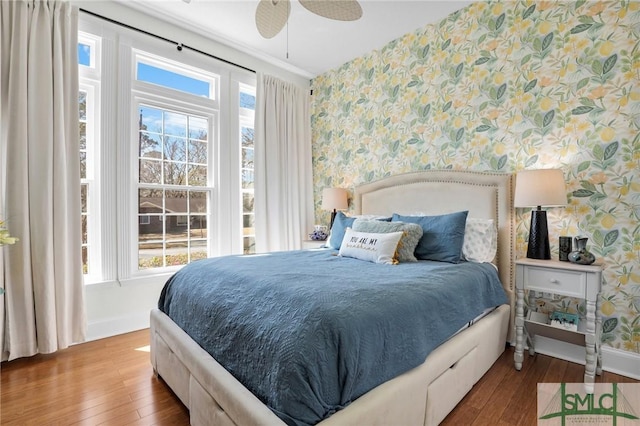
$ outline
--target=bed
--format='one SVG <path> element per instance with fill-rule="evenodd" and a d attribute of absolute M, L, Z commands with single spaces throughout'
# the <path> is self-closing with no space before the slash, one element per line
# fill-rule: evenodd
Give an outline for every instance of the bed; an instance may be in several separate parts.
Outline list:
<path fill-rule="evenodd" d="M 510 175 L 447 170 L 417 172 L 394 176 L 356 187 L 354 196 L 355 214 L 390 215 L 394 213 L 410 215 L 419 212 L 426 215 L 469 210 L 469 217 L 494 220 L 498 230 L 498 249 L 495 261 L 507 301 L 471 326 L 459 332 L 431 351 L 424 362 L 377 385 L 319 423 L 323 425 L 341 424 L 439 424 L 454 407 L 491 366 L 504 350 L 507 337 L 513 336 L 513 273 L 511 263 L 514 241 L 512 209 L 512 179 Z M 151 312 L 151 360 L 154 370 L 172 389 L 190 411 L 191 425 L 220 424 L 263 424 L 284 425 L 283 421 L 162 311 L 155 309 Z M 313 253 L 308 256 L 326 256 Z"/>

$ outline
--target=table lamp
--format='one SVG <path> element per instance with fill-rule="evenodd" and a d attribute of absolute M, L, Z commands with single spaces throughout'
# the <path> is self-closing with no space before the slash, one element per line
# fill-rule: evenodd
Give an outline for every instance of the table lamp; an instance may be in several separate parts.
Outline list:
<path fill-rule="evenodd" d="M 346 189 L 340 188 L 324 188 L 322 196 L 322 209 L 332 211 L 331 215 L 330 230 L 332 226 L 337 212 L 337 210 L 346 210 L 348 207 L 347 193 Z"/>
<path fill-rule="evenodd" d="M 567 204 L 566 190 L 563 172 L 559 169 L 540 169 L 538 170 L 525 170 L 517 173 L 514 202 L 516 208 L 536 207 L 531 213 L 531 220 L 527 253 L 526 257 L 534 259 L 551 259 L 550 251 L 546 211 L 541 210 L 541 206 L 563 206 Z"/>

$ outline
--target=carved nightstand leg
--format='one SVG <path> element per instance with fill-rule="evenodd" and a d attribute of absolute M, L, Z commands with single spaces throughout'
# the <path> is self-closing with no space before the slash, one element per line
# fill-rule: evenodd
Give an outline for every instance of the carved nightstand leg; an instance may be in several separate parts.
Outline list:
<path fill-rule="evenodd" d="M 593 393 L 593 383 L 595 378 L 598 354 L 596 352 L 596 317 L 595 313 L 596 309 L 596 303 L 591 301 L 586 301 L 586 331 L 585 340 L 586 360 L 584 380 L 585 382 L 585 389 L 587 393 Z"/>
<path fill-rule="evenodd" d="M 521 289 L 516 289 L 516 315 L 515 319 L 516 337 L 516 347 L 514 355 L 514 362 L 516 370 L 520 371 L 522 367 L 523 358 L 524 338 L 524 332 L 523 328 L 524 324 L 524 291 Z"/>

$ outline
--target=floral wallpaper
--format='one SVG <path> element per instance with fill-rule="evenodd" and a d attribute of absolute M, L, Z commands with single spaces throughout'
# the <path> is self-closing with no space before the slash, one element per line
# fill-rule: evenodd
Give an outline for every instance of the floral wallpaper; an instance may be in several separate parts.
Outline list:
<path fill-rule="evenodd" d="M 557 259 L 559 235 L 589 237 L 588 247 L 605 266 L 601 307 L 604 345 L 640 354 L 640 1 L 530 1 L 477 2 L 434 25 L 428 25 L 312 80 L 312 120 L 314 181 L 317 221 L 328 222 L 328 213 L 320 209 L 320 195 L 324 187 L 334 186 L 348 188 L 392 174 L 431 168 L 448 168 L 508 172 L 539 168 L 561 167 L 567 180 L 568 207 L 548 209 L 552 256 Z M 525 256 L 530 211 L 517 209 L 517 256 Z M 584 313 L 584 305 L 575 299 L 537 301 L 543 309 Z"/>

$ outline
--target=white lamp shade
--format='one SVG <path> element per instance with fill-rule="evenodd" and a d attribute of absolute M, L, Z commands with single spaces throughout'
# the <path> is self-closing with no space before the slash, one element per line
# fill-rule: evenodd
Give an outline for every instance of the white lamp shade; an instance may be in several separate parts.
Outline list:
<path fill-rule="evenodd" d="M 346 189 L 340 188 L 324 188 L 322 196 L 322 208 L 325 210 L 345 210 L 348 208 L 348 204 L 347 193 Z"/>
<path fill-rule="evenodd" d="M 526 170 L 517 173 L 514 203 L 514 207 L 558 206 L 563 206 L 567 204 L 566 188 L 563 174 L 560 169 L 540 169 L 538 170 Z"/>

